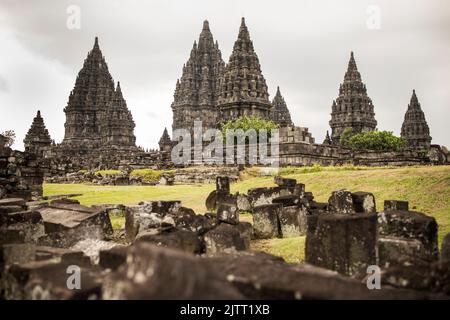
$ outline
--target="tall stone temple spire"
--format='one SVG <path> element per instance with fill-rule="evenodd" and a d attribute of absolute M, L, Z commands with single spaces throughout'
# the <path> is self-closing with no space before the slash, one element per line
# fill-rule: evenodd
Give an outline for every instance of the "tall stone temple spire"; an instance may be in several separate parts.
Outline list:
<path fill-rule="evenodd" d="M 340 86 L 339 91 L 339 95 L 332 105 L 331 119 L 329 123 L 332 130 L 331 139 L 333 144 L 339 144 L 339 140 L 342 133 L 346 128 L 351 128 L 355 132 L 364 132 L 376 130 L 377 121 L 375 119 L 374 107 L 370 98 L 368 97 L 366 87 L 362 80 L 355 61 L 353 52 L 351 52 L 348 68 L 344 77 L 344 81 Z"/>
<path fill-rule="evenodd" d="M 244 116 L 256 116 L 262 118 L 270 119 L 270 115 L 272 106 L 269 100 L 268 90 L 265 79 L 262 73 L 258 57 L 254 50 L 253 43 L 243 17 L 239 31 L 238 37 L 234 44 L 233 50 L 225 69 L 221 82 L 220 89 L 220 95 L 218 103 L 220 110 L 222 120 L 226 120 L 235 119 Z"/>
<path fill-rule="evenodd" d="M 406 112 L 404 117 L 404 121 L 401 128 L 401 136 L 406 142 L 408 147 L 415 148 L 422 148 L 429 149 L 432 139 L 430 135 L 430 131 L 420 104 L 416 95 L 415 89 L 413 92 Z"/>
<path fill-rule="evenodd" d="M 51 147 L 52 141 L 48 131 L 46 128 L 44 121 L 39 110 L 38 110 L 36 115 L 32 123 L 30 128 L 23 141 L 24 142 L 25 150 L 29 152 L 33 153 L 39 156 L 43 156 L 43 153 Z"/>
<path fill-rule="evenodd" d="M 185 128 L 192 129 L 195 120 L 202 120 L 204 128 L 211 128 L 217 126 L 218 114 L 216 106 L 218 97 L 219 81 L 222 75 L 225 64 L 222 58 L 218 43 L 214 41 L 213 36 L 209 28 L 209 23 L 205 19 L 198 43 L 194 42 L 189 58 L 183 67 L 181 79 L 177 80 L 174 96 L 174 100 L 171 106 L 173 111 L 173 129 Z"/>
<path fill-rule="evenodd" d="M 82 68 L 79 72 L 74 87 L 70 94 L 68 103 L 64 110 L 66 115 L 65 134 L 62 144 L 84 148 L 93 148 L 103 145 L 128 146 L 135 146 L 134 127 L 134 122 L 124 100 L 119 86 L 115 89 L 113 78 L 109 72 L 107 64 L 100 49 L 97 36 L 94 45 L 92 49 L 85 60 Z"/>
<path fill-rule="evenodd" d="M 278 85 L 276 94 L 273 100 L 272 101 L 273 108 L 272 115 L 272 120 L 278 124 L 283 127 L 288 126 L 293 126 L 293 123 L 291 119 L 291 116 L 284 98 L 281 94 L 279 86 Z"/>

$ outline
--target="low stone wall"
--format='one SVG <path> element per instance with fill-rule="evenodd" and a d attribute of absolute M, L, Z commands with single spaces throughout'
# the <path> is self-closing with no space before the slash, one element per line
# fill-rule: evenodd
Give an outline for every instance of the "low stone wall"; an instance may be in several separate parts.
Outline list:
<path fill-rule="evenodd" d="M 35 155 L 25 152 L 16 151 L 4 146 L 4 144 L 0 144 L 0 198 L 9 197 L 20 197 L 29 199 L 33 196 L 37 196 L 42 195 L 42 190 L 43 174 L 40 169 L 39 164 Z"/>
<path fill-rule="evenodd" d="M 113 169 L 125 171 L 129 171 L 133 169 L 150 168 L 168 168 L 172 167 L 170 159 L 170 152 L 156 151 L 147 152 L 135 147 L 123 148 L 105 147 L 97 150 L 79 149 L 74 150 L 58 145 L 47 152 L 41 160 L 41 166 L 43 169 L 45 176 L 59 176 L 83 170 L 94 170 Z"/>

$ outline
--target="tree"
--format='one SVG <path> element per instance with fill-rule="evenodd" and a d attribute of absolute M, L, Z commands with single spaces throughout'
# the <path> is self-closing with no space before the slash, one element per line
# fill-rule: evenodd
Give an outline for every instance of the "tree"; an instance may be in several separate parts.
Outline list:
<path fill-rule="evenodd" d="M 358 133 L 354 134 L 351 130 L 346 129 L 341 136 L 341 144 L 346 147 L 357 150 L 361 150 L 365 149 L 368 150 L 391 151 L 397 151 L 401 149 L 405 146 L 405 142 L 403 138 L 395 136 L 392 132 L 386 131 L 374 131 Z"/>
<path fill-rule="evenodd" d="M 353 128 L 346 128 L 342 133 L 340 137 L 340 141 L 339 141 L 341 146 L 346 147 L 350 147 L 349 142 L 350 138 L 355 134 L 352 129 Z"/>
<path fill-rule="evenodd" d="M 10 147 L 14 144 L 16 137 L 16 135 L 14 131 L 12 130 L 7 130 L 3 132 L 0 134 L 6 138 L 5 148 L 6 147 Z"/>

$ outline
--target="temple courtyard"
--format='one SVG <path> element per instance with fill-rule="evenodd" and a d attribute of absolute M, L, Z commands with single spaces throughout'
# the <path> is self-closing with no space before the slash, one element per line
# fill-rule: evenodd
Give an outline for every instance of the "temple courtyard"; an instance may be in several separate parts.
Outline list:
<path fill-rule="evenodd" d="M 283 177 L 296 179 L 300 182 L 305 184 L 306 188 L 313 193 L 316 201 L 326 202 L 332 191 L 342 188 L 346 188 L 352 192 L 365 191 L 374 193 L 377 208 L 383 208 L 383 201 L 390 199 L 400 199 L 409 201 L 410 210 L 422 212 L 435 218 L 439 226 L 438 239 L 440 246 L 444 236 L 450 232 L 450 166 L 377 167 L 363 167 L 353 166 L 331 167 L 311 166 L 313 167 L 289 167 L 280 169 L 280 173 Z M 79 194 L 72 199 L 79 200 L 81 204 L 89 206 L 104 204 L 135 204 L 147 200 L 181 200 L 183 206 L 191 208 L 198 214 L 206 213 L 205 201 L 209 193 L 215 189 L 215 184 L 176 184 L 172 186 L 159 185 L 153 186 L 104 186 L 84 184 L 66 184 L 44 183 L 44 196 L 52 196 L 64 194 Z M 298 237 L 252 240 L 250 249 L 263 251 L 283 257 L 287 262 L 299 262 L 304 260 L 304 248 L 305 236 Z M 274 186 L 273 176 L 267 174 L 262 168 L 248 168 L 241 173 L 239 181 L 231 184 L 231 192 L 245 192 L 251 188 Z M 124 227 L 125 221 L 124 216 L 115 214 L 110 217 L 114 229 L 119 230 Z M 240 214 L 240 220 L 252 222 L 252 214 Z"/>

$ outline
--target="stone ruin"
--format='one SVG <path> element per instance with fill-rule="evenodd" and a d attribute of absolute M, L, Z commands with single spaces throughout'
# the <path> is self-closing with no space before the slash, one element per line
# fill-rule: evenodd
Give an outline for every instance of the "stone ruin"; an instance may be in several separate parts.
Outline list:
<path fill-rule="evenodd" d="M 43 174 L 37 156 L 33 153 L 17 151 L 5 146 L 6 139 L 0 134 L 0 199 L 7 197 L 21 197 L 27 199 L 31 199 L 32 196 L 37 196 L 42 195 L 42 190 Z"/>
<path fill-rule="evenodd" d="M 246 116 L 256 116 L 275 121 L 279 126 L 279 162 L 281 166 L 301 166 L 319 164 L 324 166 L 349 164 L 370 166 L 432 164 L 445 164 L 450 162 L 450 154 L 445 147 L 431 144 L 430 130 L 414 90 L 402 127 L 401 134 L 408 144 L 404 150 L 392 152 L 347 149 L 340 146 L 339 137 L 345 129 L 350 128 L 355 132 L 374 131 L 377 124 L 374 107 L 357 68 L 353 52 L 351 53 L 344 79 L 339 89 L 339 96 L 333 101 L 330 124 L 331 136 L 327 133 L 324 143 L 318 143 L 306 127 L 294 125 L 287 104 L 278 87 L 273 99 L 269 101 L 269 91 L 245 21 L 243 18 L 228 64 L 223 61 L 219 47 L 210 30 L 208 21 L 204 21 L 198 42 L 194 43 L 191 53 L 183 68 L 181 77 L 177 82 L 171 107 L 173 114 L 172 129 L 187 129 L 193 131 L 194 121 L 202 121 L 204 129 L 217 127 L 220 122 Z M 140 168 L 166 169 L 175 167 L 171 160 L 171 151 L 178 139 L 170 136 L 168 130 L 164 130 L 159 142 L 159 150 L 146 151 L 135 144 L 134 121 L 125 99 L 119 82 L 115 83 L 99 45 L 99 40 L 95 38 L 94 46 L 89 52 L 78 74 L 64 110 L 66 116 L 64 140 L 60 143 L 55 143 L 47 132 L 42 114 L 38 111 L 24 140 L 26 151 L 36 154 L 45 177 L 56 177 L 64 181 L 66 174 L 73 174 L 81 170 L 119 169 L 125 171 Z M 193 161 L 184 165 L 189 166 L 198 164 Z"/>
<path fill-rule="evenodd" d="M 275 177 L 276 187 L 250 189 L 247 194 L 231 193 L 229 176 L 217 176 L 216 189 L 207 197 L 208 214 L 198 214 L 178 201 L 144 201 L 136 205 L 104 205 L 87 207 L 62 196 L 48 201 L 29 201 L 19 198 L 3 198 L 0 203 L 0 298 L 7 299 L 443 299 L 450 298 L 450 234 L 445 237 L 439 258 L 436 220 L 422 213 L 408 211 L 408 202 L 396 200 L 386 200 L 383 211 L 377 212 L 374 196 L 370 193 L 341 190 L 333 192 L 327 203 L 316 202 L 312 193 L 294 179 Z M 306 235 L 306 262 L 298 264 L 288 264 L 282 258 L 250 249 L 252 240 L 280 237 L 294 237 Z M 381 290 L 369 290 L 366 283 L 366 268 L 371 265 L 378 265 L 381 270 Z M 67 287 L 67 268 L 75 266 L 80 268 L 82 289 L 72 290 Z M 120 213 L 125 215 L 125 229 L 112 230 L 110 215 Z M 240 212 L 251 212 L 254 223 L 239 221 Z"/>

